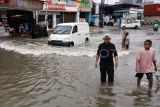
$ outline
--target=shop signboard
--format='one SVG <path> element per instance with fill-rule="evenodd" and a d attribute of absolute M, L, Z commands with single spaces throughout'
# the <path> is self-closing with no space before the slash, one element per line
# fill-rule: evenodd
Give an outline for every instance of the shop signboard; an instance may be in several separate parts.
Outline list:
<path fill-rule="evenodd" d="M 90 7 L 91 7 L 91 1 L 89 0 L 81 0 L 81 6 Z"/>
<path fill-rule="evenodd" d="M 48 10 L 65 10 L 66 3 L 64 1 L 60 0 L 49 0 L 47 1 L 48 7 L 47 5 Z"/>
<path fill-rule="evenodd" d="M 80 11 L 87 12 L 91 12 L 92 5 L 92 1 L 90 0 L 81 0 L 80 3 Z"/>
<path fill-rule="evenodd" d="M 48 4 L 48 10 L 65 10 L 65 4 L 57 3 L 53 3 L 55 4 Z"/>
<path fill-rule="evenodd" d="M 17 9 L 30 10 L 42 10 L 43 8 L 43 2 L 32 0 L 9 0 L 9 3 L 10 7 L 17 8 Z"/>

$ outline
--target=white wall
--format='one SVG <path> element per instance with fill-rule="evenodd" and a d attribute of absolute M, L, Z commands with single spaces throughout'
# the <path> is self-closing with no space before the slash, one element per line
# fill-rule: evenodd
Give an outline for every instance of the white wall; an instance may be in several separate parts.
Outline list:
<path fill-rule="evenodd" d="M 53 27 L 54 29 L 57 24 L 56 17 L 56 13 L 53 13 Z"/>

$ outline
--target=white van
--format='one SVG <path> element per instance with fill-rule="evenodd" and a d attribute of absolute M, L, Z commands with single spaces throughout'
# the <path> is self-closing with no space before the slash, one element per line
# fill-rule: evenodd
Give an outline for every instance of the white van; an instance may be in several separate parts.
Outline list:
<path fill-rule="evenodd" d="M 55 28 L 54 30 L 49 37 L 48 42 L 49 45 L 60 45 L 69 46 L 67 47 L 78 45 L 89 41 L 90 37 L 90 34 L 89 27 L 88 23 L 84 22 L 85 23 L 66 23 L 58 24 Z"/>

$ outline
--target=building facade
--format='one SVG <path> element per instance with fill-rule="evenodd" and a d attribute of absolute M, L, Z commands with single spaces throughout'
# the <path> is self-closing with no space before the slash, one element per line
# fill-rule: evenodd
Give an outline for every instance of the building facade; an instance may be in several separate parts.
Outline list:
<path fill-rule="evenodd" d="M 43 11 L 39 12 L 39 16 L 38 20 L 39 22 L 46 21 L 48 26 L 48 28 L 54 28 L 57 24 L 61 23 L 72 22 L 76 22 L 88 20 L 87 19 L 91 11 L 92 5 L 92 1 L 90 0 L 46 0 L 46 3 L 45 1 Z"/>

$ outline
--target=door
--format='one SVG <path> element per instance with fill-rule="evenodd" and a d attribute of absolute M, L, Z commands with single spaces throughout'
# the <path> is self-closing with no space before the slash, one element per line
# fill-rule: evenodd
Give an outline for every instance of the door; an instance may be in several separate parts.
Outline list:
<path fill-rule="evenodd" d="M 82 24 L 81 24 L 79 25 L 78 26 L 78 30 L 80 38 L 81 43 L 85 43 L 85 38 L 86 40 L 87 36 L 86 33 L 87 35 L 86 31 L 87 29 L 85 28 L 87 27 Z"/>
<path fill-rule="evenodd" d="M 80 34 L 78 32 L 78 26 L 74 26 L 72 32 L 72 39 L 75 45 L 79 45 L 81 40 L 80 39 Z"/>
<path fill-rule="evenodd" d="M 64 15 L 64 23 L 71 22 L 75 22 L 76 20 L 75 21 L 76 17 L 76 13 L 71 13 L 65 12 Z"/>
<path fill-rule="evenodd" d="M 132 23 L 129 21 L 130 22 L 126 22 L 126 28 L 131 28 L 132 27 Z"/>

